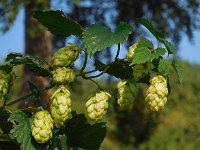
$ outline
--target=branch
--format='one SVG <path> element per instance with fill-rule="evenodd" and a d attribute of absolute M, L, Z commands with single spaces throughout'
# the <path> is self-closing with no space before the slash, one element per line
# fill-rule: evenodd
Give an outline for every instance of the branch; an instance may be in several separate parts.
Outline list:
<path fill-rule="evenodd" d="M 85 56 L 83 65 L 80 71 L 80 72 L 84 72 L 83 71 L 85 68 L 87 64 L 87 60 L 88 54 L 86 50 L 85 52 Z"/>
<path fill-rule="evenodd" d="M 5 105 L 7 107 L 8 107 L 16 103 L 26 99 L 27 98 L 35 94 L 31 92 L 30 93 L 15 100 L 14 100 L 11 102 Z M 53 86 L 54 85 L 49 85 L 51 86 L 48 86 L 40 90 L 42 92 L 46 91 L 47 90 L 52 88 Z"/>
<path fill-rule="evenodd" d="M 116 61 L 118 57 L 120 52 L 120 44 L 118 44 L 118 48 L 115 58 Z"/>

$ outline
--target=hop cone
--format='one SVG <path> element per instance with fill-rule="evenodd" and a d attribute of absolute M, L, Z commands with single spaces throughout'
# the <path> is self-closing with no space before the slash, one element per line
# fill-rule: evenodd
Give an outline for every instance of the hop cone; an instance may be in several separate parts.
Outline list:
<path fill-rule="evenodd" d="M 133 66 L 133 76 L 136 82 L 137 81 L 139 80 L 148 74 L 149 72 L 153 67 L 152 63 L 150 62 L 146 62 L 148 63 L 141 64 L 137 64 Z"/>
<path fill-rule="evenodd" d="M 64 86 L 60 86 L 54 93 L 51 97 L 52 102 L 51 105 L 51 114 L 53 118 L 53 122 L 54 122 L 56 126 L 63 126 L 65 121 L 71 116 L 71 104 L 70 93 Z"/>
<path fill-rule="evenodd" d="M 132 59 L 135 52 L 134 52 L 137 47 L 138 43 L 137 43 L 133 44 L 133 45 L 129 47 L 127 55 L 127 60 L 130 62 L 132 62 Z"/>
<path fill-rule="evenodd" d="M 96 93 L 95 94 L 95 95 L 88 100 L 85 105 L 86 107 L 89 118 L 96 121 L 99 120 L 101 120 L 104 115 L 106 114 L 108 107 L 108 100 L 111 96 L 110 94 L 104 91 L 100 91 Z"/>
<path fill-rule="evenodd" d="M 71 82 L 73 82 L 75 78 L 75 74 L 74 70 L 69 68 L 63 67 L 58 67 L 58 68 L 52 71 L 53 82 L 59 84 L 63 84 Z"/>
<path fill-rule="evenodd" d="M 133 105 L 134 99 L 135 101 L 135 97 L 137 93 L 136 85 L 134 81 L 128 80 L 129 81 L 123 80 L 125 81 L 119 81 L 117 85 L 118 91 L 118 103 L 120 106 L 121 107 L 125 109 L 131 109 Z"/>
<path fill-rule="evenodd" d="M 150 80 L 150 84 L 151 83 L 148 89 L 146 94 L 146 98 L 145 99 L 151 110 L 155 111 L 159 111 L 159 110 L 163 109 L 167 101 L 168 92 L 167 83 L 166 79 L 163 76 L 159 75 L 154 77 Z"/>
<path fill-rule="evenodd" d="M 38 112 L 37 112 L 33 121 L 32 128 L 32 134 L 35 139 L 37 143 L 44 143 L 48 141 L 52 136 L 53 122 L 53 121 L 49 113 L 47 112 L 49 111 L 40 111 Z"/>
<path fill-rule="evenodd" d="M 65 67 L 72 66 L 74 62 L 78 57 L 80 52 L 81 52 L 81 48 L 80 48 L 75 44 L 70 44 L 69 46 L 59 49 L 58 52 L 55 53 L 53 57 L 53 65 L 57 67 Z"/>
<path fill-rule="evenodd" d="M 11 85 L 12 85 L 13 79 L 12 72 L 10 73 L 8 73 L 4 71 L 0 70 L 0 100 L 4 100 L 8 93 Z"/>

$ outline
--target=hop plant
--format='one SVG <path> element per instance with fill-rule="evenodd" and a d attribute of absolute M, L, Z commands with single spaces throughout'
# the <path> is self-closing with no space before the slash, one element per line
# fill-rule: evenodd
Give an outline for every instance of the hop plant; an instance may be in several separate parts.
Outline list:
<path fill-rule="evenodd" d="M 43 110 L 44 111 L 41 111 L 37 112 L 33 121 L 32 128 L 32 134 L 35 139 L 37 143 L 44 143 L 48 141 L 52 136 L 53 122 L 53 121 L 49 113 L 48 112 Z"/>
<path fill-rule="evenodd" d="M 53 65 L 57 67 L 67 67 L 72 66 L 74 62 L 78 57 L 80 52 L 81 52 L 81 48 L 79 47 L 75 44 L 72 44 L 72 42 L 69 46 L 59 49 L 58 52 L 55 53 L 53 57 Z"/>
<path fill-rule="evenodd" d="M 101 120 L 104 115 L 106 114 L 108 107 L 108 101 L 111 96 L 108 92 L 102 91 L 98 91 L 100 92 L 95 93 L 95 95 L 88 100 L 85 105 L 86 107 L 89 118 L 95 121 Z"/>
<path fill-rule="evenodd" d="M 148 63 L 141 64 L 137 64 L 133 66 L 133 76 L 136 82 L 137 81 L 138 81 L 142 78 L 146 76 L 153 67 L 152 63 L 150 62 L 146 62 Z"/>
<path fill-rule="evenodd" d="M 71 114 L 71 104 L 70 93 L 64 86 L 60 86 L 54 93 L 51 97 L 52 102 L 51 105 L 51 114 L 53 118 L 53 122 L 54 122 L 56 126 L 63 126 L 65 121 L 69 118 L 70 118 Z"/>
<path fill-rule="evenodd" d="M 132 80 L 122 80 L 124 81 L 119 81 L 117 85 L 118 93 L 118 101 L 117 101 L 121 108 L 130 110 L 132 108 L 134 100 L 135 100 L 135 97 L 137 93 L 137 90 L 135 82 Z"/>
<path fill-rule="evenodd" d="M 168 92 L 167 83 L 166 79 L 163 76 L 159 75 L 154 77 L 150 80 L 150 85 L 146 93 L 146 97 L 145 99 L 151 110 L 155 111 L 159 111 L 159 110 L 163 109 L 167 101 Z"/>
<path fill-rule="evenodd" d="M 133 44 L 133 45 L 129 47 L 127 55 L 127 60 L 130 62 L 132 62 L 132 59 L 135 52 L 134 52 L 137 47 L 138 43 L 137 43 Z"/>
<path fill-rule="evenodd" d="M 0 70 L 0 100 L 4 100 L 8 93 L 11 85 L 12 85 L 13 79 L 13 74 L 14 76 L 13 72 L 9 73 L 8 73 L 4 71 Z"/>
<path fill-rule="evenodd" d="M 75 73 L 73 69 L 64 67 L 60 67 L 56 68 L 56 69 L 52 71 L 52 75 L 53 83 L 59 84 L 63 84 L 73 82 L 75 78 Z"/>

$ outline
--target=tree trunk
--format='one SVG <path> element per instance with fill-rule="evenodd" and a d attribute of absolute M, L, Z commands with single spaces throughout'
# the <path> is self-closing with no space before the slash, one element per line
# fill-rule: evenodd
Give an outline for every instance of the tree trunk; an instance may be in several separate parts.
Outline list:
<path fill-rule="evenodd" d="M 33 1 L 29 1 L 27 0 L 25 3 L 25 54 L 36 56 L 44 59 L 49 63 L 51 63 L 51 59 L 53 51 L 52 40 L 52 36 L 50 32 L 48 31 L 32 17 L 32 11 L 35 9 L 49 9 L 50 7 L 50 2 L 49 0 L 43 1 L 36 1 L 38 0 Z M 27 93 L 29 87 L 28 86 L 27 81 L 30 81 L 39 87 L 44 87 L 48 85 L 49 84 L 48 80 L 42 77 L 37 77 L 30 73 L 27 67 L 24 68 L 23 78 L 22 93 Z M 52 91 L 48 91 L 42 95 L 41 98 L 43 100 L 42 103 L 44 107 L 49 108 L 49 100 L 50 92 Z M 31 105 L 32 102 L 31 98 L 28 100 L 24 100 L 24 102 L 20 104 L 20 107 L 28 106 L 26 105 Z"/>

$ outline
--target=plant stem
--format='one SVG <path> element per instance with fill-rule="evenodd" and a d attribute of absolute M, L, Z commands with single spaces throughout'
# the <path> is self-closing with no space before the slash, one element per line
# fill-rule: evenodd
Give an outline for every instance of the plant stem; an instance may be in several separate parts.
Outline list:
<path fill-rule="evenodd" d="M 80 72 L 84 72 L 83 71 L 86 67 L 87 63 L 87 59 L 88 55 L 87 51 L 85 51 L 85 56 L 83 65 L 80 71 Z"/>
<path fill-rule="evenodd" d="M 11 106 L 16 103 L 21 101 L 22 100 L 23 100 L 33 95 L 35 93 L 30 92 L 30 93 L 15 100 L 14 100 L 11 102 L 5 105 L 7 107 Z M 53 86 L 54 85 L 49 85 L 51 86 L 48 86 L 40 90 L 42 92 L 52 88 Z"/>
<path fill-rule="evenodd" d="M 118 44 L 118 48 L 115 58 L 116 61 L 118 57 L 120 52 L 120 44 Z"/>

